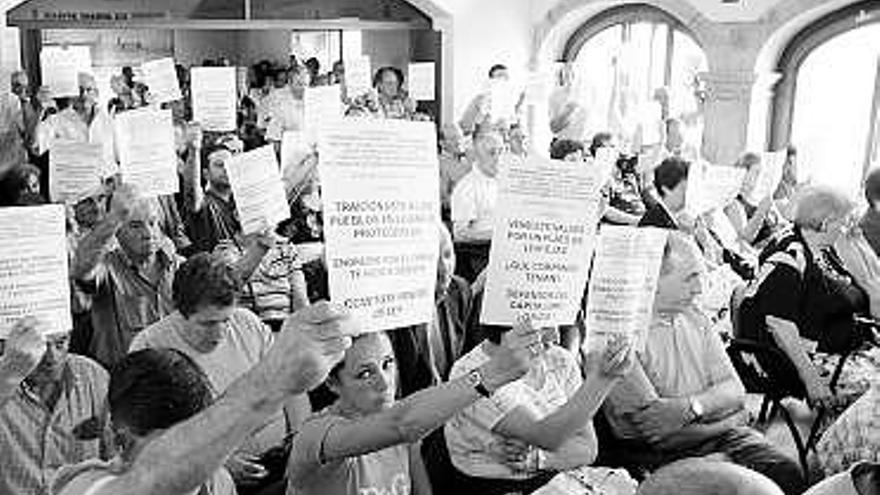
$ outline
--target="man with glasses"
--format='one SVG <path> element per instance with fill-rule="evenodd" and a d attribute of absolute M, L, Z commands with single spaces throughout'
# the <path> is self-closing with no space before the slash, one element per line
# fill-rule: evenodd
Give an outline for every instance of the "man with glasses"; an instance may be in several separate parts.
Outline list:
<path fill-rule="evenodd" d="M 106 410 L 104 406 L 108 383 L 108 374 L 97 363 L 85 357 L 68 354 L 67 347 L 69 336 L 66 332 L 50 334 L 37 320 L 30 318 L 19 321 L 5 340 L 0 358 L 0 466 L 0 494 L 46 494 L 51 480 L 57 470 L 65 465 L 97 457 L 108 458 L 110 441 Z"/>

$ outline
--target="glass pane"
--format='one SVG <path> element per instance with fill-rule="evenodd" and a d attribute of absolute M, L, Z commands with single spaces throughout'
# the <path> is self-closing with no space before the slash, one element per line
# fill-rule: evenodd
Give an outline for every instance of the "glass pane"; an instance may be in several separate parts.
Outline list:
<path fill-rule="evenodd" d="M 838 188 L 855 197 L 860 189 L 869 129 L 871 105 L 874 91 L 877 58 L 880 53 L 880 25 L 875 24 L 856 29 L 835 37 L 817 48 L 806 58 L 798 73 L 792 128 L 792 142 L 798 149 L 799 179 Z"/>

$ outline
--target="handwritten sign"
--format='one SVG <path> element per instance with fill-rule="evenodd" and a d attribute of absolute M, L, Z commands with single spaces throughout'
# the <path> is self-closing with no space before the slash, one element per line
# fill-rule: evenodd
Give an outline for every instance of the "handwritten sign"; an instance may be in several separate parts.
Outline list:
<path fill-rule="evenodd" d="M 0 208 L 0 338 L 5 338 L 18 320 L 26 316 L 33 316 L 47 323 L 48 333 L 62 333 L 72 330 L 69 284 L 67 244 L 65 236 L 65 211 L 62 205 Z"/>
<path fill-rule="evenodd" d="M 148 87 L 150 93 L 157 103 L 163 103 L 176 101 L 182 98 L 174 60 L 169 57 L 159 59 L 143 63 L 141 69 L 145 83 Z"/>
<path fill-rule="evenodd" d="M 746 175 L 746 170 L 737 167 L 712 165 L 706 162 L 696 162 L 691 165 L 688 172 L 688 178 L 685 202 L 685 206 L 689 214 L 698 215 L 723 207 L 736 198 L 740 191 Z"/>
<path fill-rule="evenodd" d="M 434 314 L 434 295 L 439 247 L 439 178 L 435 128 L 432 123 L 395 120 L 364 119 L 332 125 L 321 129 L 319 145 L 320 162 L 318 166 L 321 181 L 330 294 L 332 299 L 348 308 L 366 331 L 386 330 L 431 321 Z"/>
<path fill-rule="evenodd" d="M 589 350 L 602 350 L 613 335 L 620 334 L 627 336 L 637 349 L 642 348 L 645 342 L 645 332 L 649 324 L 668 231 L 661 229 L 614 226 L 604 226 L 600 231 L 588 291 L 586 313 L 587 338 L 584 346 Z"/>
<path fill-rule="evenodd" d="M 55 141 L 50 153 L 50 167 L 49 174 L 50 196 L 53 201 L 74 203 L 82 199 L 88 192 L 93 190 L 101 184 L 101 169 L 104 158 L 102 144 L 74 142 L 70 141 Z"/>
<path fill-rule="evenodd" d="M 783 175 L 785 163 L 787 158 L 785 150 L 773 152 L 765 152 L 761 154 L 761 162 L 757 170 L 752 189 L 746 195 L 746 200 L 755 205 L 759 204 L 763 199 L 773 194 L 781 181 Z"/>
<path fill-rule="evenodd" d="M 599 214 L 600 191 L 603 184 L 601 169 L 586 166 L 582 163 L 531 157 L 524 161 L 514 162 L 501 170 L 499 180 L 499 201 L 495 220 L 481 321 L 485 324 L 512 325 L 520 315 L 528 315 L 536 325 L 573 325 L 584 292 Z"/>
<path fill-rule="evenodd" d="M 341 120 L 343 116 L 343 107 L 341 99 L 341 89 L 339 85 L 306 88 L 304 96 L 304 113 L 305 119 L 304 126 L 307 142 L 313 144 L 318 142 L 318 134 L 320 129 Z"/>
<path fill-rule="evenodd" d="M 79 73 L 91 73 L 92 60 L 90 46 L 46 46 L 42 48 L 40 55 L 41 72 L 43 86 L 49 87 L 52 97 L 78 97 L 80 93 L 79 86 Z"/>
<path fill-rule="evenodd" d="M 236 129 L 237 105 L 237 76 L 235 67 L 193 67 L 191 71 L 191 89 L 194 120 L 202 125 L 203 129 L 210 131 L 232 131 Z"/>
<path fill-rule="evenodd" d="M 434 101 L 436 97 L 435 94 L 435 64 L 432 62 L 421 62 L 417 63 L 409 63 L 408 70 L 407 87 L 409 92 L 409 96 L 417 101 Z"/>
<path fill-rule="evenodd" d="M 120 113 L 115 122 L 120 161 L 120 169 L 125 183 L 133 185 L 143 196 L 153 196 L 173 194 L 179 190 L 179 182 L 177 172 L 177 160 L 171 110 L 156 110 L 151 107 Z"/>
<path fill-rule="evenodd" d="M 261 232 L 268 228 L 274 228 L 277 224 L 290 217 L 290 211 L 273 145 L 268 145 L 252 151 L 236 155 L 225 163 L 244 234 L 248 234 Z"/>

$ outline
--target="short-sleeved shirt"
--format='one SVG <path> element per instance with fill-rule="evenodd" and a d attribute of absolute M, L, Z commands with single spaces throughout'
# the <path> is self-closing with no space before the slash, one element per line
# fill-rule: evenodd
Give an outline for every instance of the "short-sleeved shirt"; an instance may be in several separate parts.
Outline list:
<path fill-rule="evenodd" d="M 341 415 L 337 405 L 333 405 L 307 419 L 293 438 L 292 448 L 287 473 L 288 482 L 287 495 L 361 495 L 384 494 L 406 494 L 411 493 L 410 459 L 408 445 L 398 445 L 370 453 L 328 462 L 324 459 L 323 449 L 325 440 L 332 429 L 353 421 Z"/>
<path fill-rule="evenodd" d="M 566 403 L 576 392 L 582 382 L 580 370 L 571 354 L 561 347 L 551 346 L 544 355 L 544 381 L 540 389 L 533 386 L 536 376 L 534 366 L 525 377 L 501 387 L 491 397 L 478 400 L 448 421 L 444 430 L 452 464 L 460 471 L 472 477 L 502 479 L 526 479 L 536 476 L 537 472 L 514 471 L 508 466 L 498 462 L 489 450 L 489 446 L 506 438 L 492 431 L 497 424 L 515 409 L 525 406 L 537 419 L 542 419 Z M 454 380 L 479 367 L 490 359 L 481 346 L 477 346 L 454 364 L 449 379 Z"/>
<path fill-rule="evenodd" d="M 76 463 L 103 455 L 109 441 L 105 404 L 108 382 L 108 373 L 91 359 L 75 355 L 68 355 L 61 383 L 61 392 L 53 410 L 48 410 L 42 400 L 24 383 L 8 401 L 0 407 L 0 494 L 14 494 L 43 495 L 49 493 L 50 482 L 58 469 L 67 464 Z M 79 440 L 80 436 L 94 436 L 98 438 Z M 92 435 L 86 435 L 86 430 L 92 430 Z"/>
<path fill-rule="evenodd" d="M 739 380 L 718 333 L 712 328 L 710 320 L 695 309 L 689 309 L 681 313 L 667 316 L 654 316 L 647 334 L 645 348 L 637 354 L 643 375 L 637 369 L 630 373 L 613 389 L 605 403 L 605 412 L 617 436 L 621 438 L 638 438 L 637 428 L 628 420 L 628 413 L 642 405 L 649 403 L 653 397 L 678 398 L 698 394 L 720 383 L 730 379 Z"/>
<path fill-rule="evenodd" d="M 37 149 L 40 154 L 50 150 L 57 141 L 69 141 L 83 143 L 101 144 L 103 161 L 101 173 L 105 178 L 117 172 L 115 143 L 113 121 L 109 114 L 103 108 L 97 107 L 91 123 L 87 123 L 75 109 L 71 106 L 39 123 L 36 129 Z"/>
<path fill-rule="evenodd" d="M 92 322 L 95 331 L 89 348 L 91 355 L 103 365 L 109 367 L 125 356 L 132 340 L 136 334 L 173 311 L 172 285 L 174 274 L 182 260 L 176 254 L 170 240 L 163 238 L 161 247 L 156 254 L 155 260 L 160 276 L 153 282 L 138 266 L 131 261 L 119 246 L 106 253 L 96 268 L 90 281 L 79 281 L 79 287 L 92 295 Z"/>
<path fill-rule="evenodd" d="M 497 179 L 485 175 L 478 166 L 474 166 L 471 171 L 460 180 L 453 190 L 451 198 L 451 216 L 453 223 L 467 225 L 472 222 L 476 223 L 478 229 L 492 228 L 497 198 Z"/>
<path fill-rule="evenodd" d="M 179 312 L 175 312 L 152 325 L 136 336 L 131 345 L 131 352 L 147 348 L 171 348 L 184 353 L 196 362 L 206 374 L 216 394 L 221 394 L 236 380 L 257 364 L 272 346 L 272 334 L 255 314 L 245 308 L 236 308 L 230 317 L 225 337 L 215 349 L 208 353 L 202 353 L 192 347 L 182 336 L 187 326 L 186 320 Z M 249 453 L 260 454 L 273 447 L 281 444 L 287 430 L 282 412 L 274 416 L 242 446 L 242 450 Z"/>
<path fill-rule="evenodd" d="M 54 495 L 92 495 L 107 484 L 123 474 L 125 469 L 120 459 L 116 458 L 112 461 L 89 460 L 75 465 L 66 466 L 58 472 L 52 484 L 50 493 Z M 197 490 L 185 495 L 236 495 L 235 485 L 228 471 L 224 468 L 220 468 Z"/>

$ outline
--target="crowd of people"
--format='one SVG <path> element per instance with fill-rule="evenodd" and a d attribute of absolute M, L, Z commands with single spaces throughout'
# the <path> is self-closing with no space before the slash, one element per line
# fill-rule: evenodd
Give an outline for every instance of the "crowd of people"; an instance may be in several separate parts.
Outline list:
<path fill-rule="evenodd" d="M 113 97 L 102 105 L 93 76 L 81 74 L 78 98 L 52 98 L 50 88 L 32 87 L 25 72 L 15 73 L 0 106 L 0 202 L 4 207 L 41 205 L 50 201 L 51 150 L 61 140 L 101 144 L 102 183 L 66 207 L 73 329 L 51 328 L 31 316 L 19 321 L 4 339 L 0 362 L 0 494 L 246 494 L 355 495 L 539 493 L 561 473 L 577 473 L 582 494 L 880 494 L 880 374 L 844 405 L 819 357 L 872 350 L 878 342 L 862 323 L 880 314 L 880 170 L 866 176 L 864 208 L 830 188 L 797 182 L 795 148 L 787 149 L 783 177 L 775 191 L 754 200 L 763 155 L 747 152 L 733 166 L 746 170 L 737 198 L 711 211 L 694 214 L 686 205 L 688 178 L 698 152 L 681 137 L 681 122 L 672 116 L 661 123 L 663 140 L 651 149 L 606 132 L 576 137 L 576 105 L 556 101 L 549 122 L 568 122 L 547 150 L 534 150 L 527 136 L 521 93 L 499 112 L 496 86 L 510 79 L 505 66 L 490 69 L 486 87 L 468 106 L 461 120 L 437 126 L 440 214 L 434 318 L 425 324 L 367 334 L 345 309 L 329 301 L 317 153 L 306 155 L 295 174 L 283 173 L 291 218 L 256 234 L 244 235 L 225 164 L 235 155 L 270 143 L 279 147 L 284 132 L 301 130 L 304 88 L 339 83 L 347 118 L 435 120 L 407 94 L 403 70 L 385 66 L 376 71 L 371 92 L 347 95 L 342 61 L 323 74 L 316 60 L 257 63 L 240 91 L 237 132 L 208 132 L 192 119 L 188 70 L 177 67 L 183 99 L 165 104 L 174 114 L 179 194 L 144 198 L 119 175 L 113 129 L 115 116 L 153 103 L 149 88 L 129 69 L 112 78 Z M 498 194 L 498 173 L 508 162 L 536 153 L 592 167 L 609 151 L 615 162 L 602 193 L 600 223 L 669 230 L 644 348 L 620 337 L 601 352 L 586 352 L 584 310 L 571 326 L 539 328 L 523 317 L 512 328 L 479 323 Z M 795 455 L 760 432 L 747 402 L 748 385 L 727 351 L 730 339 L 749 339 L 783 357 L 757 363 L 811 407 L 846 409 L 830 421 L 816 447 L 818 463 L 805 471 Z"/>

